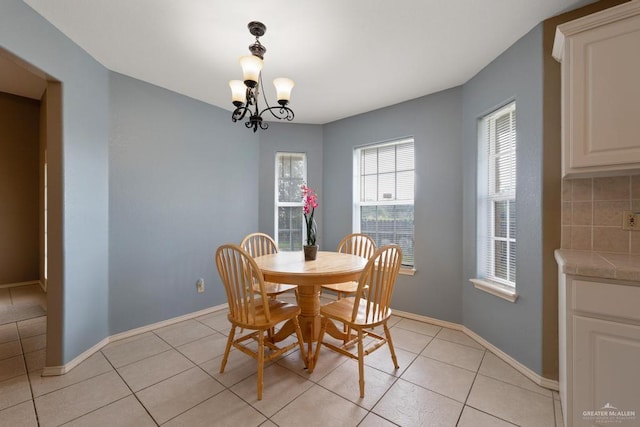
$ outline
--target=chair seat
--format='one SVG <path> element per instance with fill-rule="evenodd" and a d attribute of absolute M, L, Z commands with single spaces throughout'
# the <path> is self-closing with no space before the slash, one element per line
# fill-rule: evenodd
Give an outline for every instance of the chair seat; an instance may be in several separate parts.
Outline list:
<path fill-rule="evenodd" d="M 231 323 L 246 329 L 268 329 L 281 322 L 289 319 L 300 314 L 300 307 L 296 305 L 277 300 L 270 299 L 268 302 L 271 321 L 267 322 L 265 317 L 263 305 L 256 307 L 255 316 L 249 319 L 247 323 L 236 320 L 231 318 L 231 314 L 228 315 L 228 318 Z"/>
<path fill-rule="evenodd" d="M 358 313 L 355 320 L 352 323 L 351 318 L 355 301 L 355 297 L 348 297 L 324 305 L 320 307 L 321 315 L 336 320 L 352 327 L 364 326 L 364 325 L 373 327 L 382 323 L 391 316 L 392 312 L 389 308 L 386 311 L 383 316 L 380 316 L 378 321 L 374 322 L 371 321 L 371 314 L 374 310 L 376 304 L 370 303 L 372 304 L 369 310 L 369 319 L 366 315 L 367 305 L 367 301 L 362 298 L 359 302 Z"/>
<path fill-rule="evenodd" d="M 271 296 L 280 294 L 297 288 L 297 285 L 285 284 L 268 282 L 264 282 L 265 288 L 267 295 Z"/>
<path fill-rule="evenodd" d="M 336 292 L 345 293 L 356 293 L 358 286 L 358 281 L 349 281 L 351 282 L 346 282 L 334 284 L 322 284 L 322 288 Z"/>

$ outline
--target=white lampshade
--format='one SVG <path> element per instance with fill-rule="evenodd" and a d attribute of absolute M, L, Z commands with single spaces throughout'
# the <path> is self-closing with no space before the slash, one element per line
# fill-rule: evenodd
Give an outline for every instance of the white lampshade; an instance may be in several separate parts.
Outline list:
<path fill-rule="evenodd" d="M 246 56 L 242 56 L 239 61 L 243 71 L 243 75 L 244 83 L 249 87 L 255 87 L 259 79 L 260 72 L 263 65 L 263 61 L 259 57 L 252 55 L 248 55 Z"/>
<path fill-rule="evenodd" d="M 276 78 L 273 82 L 277 92 L 277 101 L 290 101 L 291 93 L 292 89 L 295 85 L 294 81 L 288 78 Z"/>
<path fill-rule="evenodd" d="M 246 103 L 246 86 L 242 81 L 238 80 L 232 80 L 228 82 L 232 92 L 232 101 L 234 105 L 238 102 L 242 104 Z"/>

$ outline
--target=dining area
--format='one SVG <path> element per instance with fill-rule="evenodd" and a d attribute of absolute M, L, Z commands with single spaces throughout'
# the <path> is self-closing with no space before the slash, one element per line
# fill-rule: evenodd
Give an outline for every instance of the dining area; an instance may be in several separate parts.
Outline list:
<path fill-rule="evenodd" d="M 401 311 L 392 312 L 383 300 L 391 298 L 401 253 L 392 245 L 373 248 L 364 236 L 347 235 L 334 251 L 319 251 L 315 260 L 306 260 L 302 251 L 287 252 L 274 249 L 272 237 L 253 232 L 238 244 L 224 244 L 217 249 L 216 262 L 225 291 L 237 295 L 225 306 L 170 324 L 163 324 L 109 344 L 64 377 L 41 377 L 38 371 L 30 372 L 35 403 L 44 425 L 96 425 L 175 426 L 186 425 L 371 426 L 445 425 L 449 426 L 508 425 L 556 425 L 561 418 L 558 394 L 537 386 L 482 345 L 458 329 L 430 322 Z M 100 403 L 88 403 L 83 396 L 100 396 Z M 505 408 L 502 402 L 508 399 L 521 405 Z"/>
<path fill-rule="evenodd" d="M 99 3 L 68 13 L 43 1 L 11 0 L 2 3 L 2 57 L 47 84 L 47 98 L 40 93 L 29 103 L 40 105 L 42 136 L 47 136 L 47 163 L 36 162 L 47 174 L 47 209 L 50 219 L 46 243 L 49 292 L 47 333 L 37 341 L 18 321 L 0 331 L 0 421 L 10 420 L 9 413 L 30 412 L 35 425 L 111 425 L 134 406 L 146 421 L 137 425 L 269 425 L 421 425 L 430 420 L 445 425 L 492 425 L 528 425 L 537 413 L 547 426 L 562 418 L 557 401 L 553 317 L 546 316 L 555 303 L 548 246 L 558 239 L 559 209 L 545 209 L 559 188 L 547 155 L 560 146 L 559 116 L 549 121 L 546 112 L 559 110 L 560 66 L 548 70 L 549 46 L 556 24 L 576 16 L 611 7 L 612 2 L 596 2 L 575 11 L 578 1 L 547 2 L 534 13 L 520 2 L 503 11 L 511 18 L 528 18 L 526 23 L 509 20 L 510 36 L 492 38 L 499 44 L 461 77 L 433 92 L 418 88 L 426 79 L 409 79 L 408 97 L 350 112 L 319 88 L 310 74 L 285 61 L 302 62 L 336 83 L 345 82 L 343 66 L 360 65 L 352 56 L 335 55 L 345 38 L 335 41 L 318 34 L 314 25 L 291 31 L 279 7 L 252 12 L 245 4 L 209 4 L 215 11 L 194 10 L 184 15 L 158 6 L 148 10 L 174 20 L 181 28 L 154 25 L 161 66 L 155 68 L 147 55 L 126 56 L 126 49 L 144 46 L 154 53 L 142 24 L 158 24 L 143 8 L 96 13 Z M 478 265 L 479 202 L 473 197 L 482 179 L 478 166 L 478 118 L 512 97 L 517 98 L 519 115 L 518 191 L 524 196 L 517 206 L 519 301 L 511 302 L 475 287 L 470 281 Z M 249 42 L 244 26 L 252 18 L 270 25 L 264 83 L 256 81 L 268 100 L 275 103 L 269 80 L 281 70 L 298 82 L 291 105 L 296 112 L 296 123 L 273 123 L 269 129 L 247 129 L 231 120 L 226 81 L 239 76 L 236 56 Z M 364 45 L 380 51 L 370 77 L 392 76 L 389 70 L 421 70 L 403 66 L 403 60 L 427 55 L 401 55 L 408 39 L 404 30 L 423 30 L 424 17 L 448 18 L 417 7 L 410 13 L 389 5 L 390 14 L 370 7 L 385 43 Z M 392 292 L 373 293 L 366 271 L 376 271 L 375 251 L 348 265 L 337 266 L 338 241 L 354 231 L 376 238 L 376 250 L 392 242 L 402 245 L 402 265 Z M 322 193 L 316 260 L 304 260 L 305 226 L 290 220 L 299 200 L 294 190 L 304 181 Z M 167 47 L 206 58 L 207 65 L 229 65 L 235 72 L 212 78 L 210 72 L 199 73 L 189 60 L 170 60 Z M 362 34 L 355 22 L 368 22 L 362 8 L 353 4 L 353 19 L 329 19 L 336 12 L 306 14 L 320 29 L 328 22 Z M 278 247 L 278 254 L 256 254 L 242 244 L 243 237 L 256 232 L 268 233 Z M 379 80 L 349 99 L 369 102 L 401 92 Z M 185 89 L 200 74 L 207 80 L 200 87 L 210 94 L 226 93 L 223 100 L 212 103 Z M 235 245 L 219 262 L 236 296 L 229 298 L 215 259 L 217 249 L 228 243 Z M 109 22 L 117 37 L 102 37 L 105 57 L 90 44 Z M 190 37 L 202 35 L 198 26 L 222 32 L 206 39 L 204 52 Z M 319 112 L 322 102 L 330 104 L 331 116 L 306 121 L 305 111 Z M 128 71 L 118 66 L 134 56 L 148 65 Z M 158 70 L 168 71 L 180 84 L 171 88 L 159 77 Z M 380 239 L 377 226 L 393 222 L 393 236 Z M 454 11 L 478 22 L 473 3 Z M 455 39 L 474 52 L 478 50 L 472 34 Z M 174 18 L 188 15 L 203 20 L 197 24 Z M 310 108 L 295 93 L 313 96 Z M 142 39 L 123 40 L 127 28 Z M 341 66 L 331 68 L 324 55 L 337 59 Z M 389 308 L 375 301 L 390 296 Z M 487 28 L 506 31 L 508 26 L 494 25 Z M 73 29 L 88 29 L 87 39 Z M 313 55 L 310 61 L 290 52 Z"/>
<path fill-rule="evenodd" d="M 391 357 L 390 363 L 395 369 L 399 368 L 387 322 L 392 314 L 390 303 L 402 258 L 402 251 L 398 245 L 391 244 L 376 248 L 373 238 L 361 233 L 349 234 L 340 242 L 336 251 L 317 251 L 312 258 L 302 252 L 279 251 L 275 240 L 265 233 L 252 233 L 244 238 L 240 244 L 223 244 L 216 251 L 216 265 L 228 299 L 230 331 L 220 369 L 222 375 L 232 347 L 257 360 L 257 399 L 263 399 L 264 364 L 279 357 L 295 348 L 299 348 L 300 362 L 311 375 L 318 363 L 322 347 L 358 361 L 359 397 L 365 397 L 364 357 L 387 343 Z M 322 291 L 335 292 L 335 298 L 322 305 L 321 298 Z M 281 295 L 294 292 L 295 303 L 282 301 Z M 369 338 L 369 344 L 365 350 L 365 338 Z M 375 328 L 382 326 L 382 332 Z"/>

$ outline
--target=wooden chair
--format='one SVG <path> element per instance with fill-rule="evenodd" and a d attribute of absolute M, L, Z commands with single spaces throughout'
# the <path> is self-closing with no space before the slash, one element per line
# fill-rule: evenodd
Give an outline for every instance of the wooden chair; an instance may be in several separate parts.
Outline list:
<path fill-rule="evenodd" d="M 270 298 L 267 295 L 262 273 L 252 257 L 238 245 L 229 244 L 218 247 L 216 254 L 216 264 L 221 279 L 225 287 L 229 308 L 228 320 L 232 323 L 220 369 L 220 373 L 224 372 L 231 346 L 256 359 L 258 364 L 257 381 L 257 392 L 258 400 L 262 400 L 264 362 L 274 359 L 299 345 L 301 353 L 306 368 L 307 360 L 302 335 L 297 316 L 300 312 L 300 308 L 296 305 L 287 303 Z M 278 347 L 269 339 L 265 339 L 265 332 L 272 330 L 277 324 L 291 319 L 294 325 L 298 341 L 282 347 Z M 244 341 L 253 339 L 258 343 L 257 352 L 245 345 Z M 252 331 L 236 339 L 235 337 L 236 327 Z M 267 357 L 265 354 L 265 347 L 271 350 Z"/>
<path fill-rule="evenodd" d="M 376 249 L 376 245 L 373 239 L 368 235 L 360 233 L 354 233 L 343 238 L 338 245 L 337 252 L 347 253 L 360 256 L 369 259 L 374 253 Z M 358 282 L 354 281 L 343 283 L 322 285 L 322 289 L 330 290 L 336 292 L 338 301 L 343 296 L 345 296 L 356 293 L 358 286 Z"/>
<path fill-rule="evenodd" d="M 261 256 L 278 252 L 278 248 L 274 240 L 269 235 L 262 233 L 253 233 L 246 236 L 242 241 L 240 246 L 253 257 Z M 297 294 L 297 285 L 265 282 L 265 288 L 268 296 L 273 298 L 282 293 L 293 290 Z"/>
<path fill-rule="evenodd" d="M 400 247 L 394 244 L 379 248 L 369 260 L 359 279 L 355 297 L 344 298 L 327 304 L 320 307 L 321 319 L 321 328 L 313 360 L 317 360 L 321 345 L 339 353 L 358 360 L 359 372 L 360 397 L 364 397 L 365 384 L 364 379 L 364 357 L 384 345 L 388 344 L 395 369 L 399 368 L 387 322 L 392 313 L 389 307 L 397 276 L 401 265 L 402 253 Z M 336 320 L 343 323 L 350 329 L 357 332 L 357 337 L 350 341 L 339 346 L 323 341 L 328 322 Z M 374 333 L 372 329 L 380 325 L 384 326 L 384 336 Z M 363 341 L 365 337 L 371 337 L 375 340 L 364 350 Z M 357 355 L 348 350 L 357 341 Z"/>

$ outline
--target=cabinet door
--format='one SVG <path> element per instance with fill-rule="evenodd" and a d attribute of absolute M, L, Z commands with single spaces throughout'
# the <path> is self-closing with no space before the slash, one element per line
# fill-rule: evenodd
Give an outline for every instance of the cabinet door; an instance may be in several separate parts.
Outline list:
<path fill-rule="evenodd" d="M 585 171 L 634 169 L 640 167 L 640 104 L 640 47 L 640 14 L 574 35 L 568 39 L 563 75 L 564 154 L 564 174 Z"/>
<path fill-rule="evenodd" d="M 573 317 L 574 340 L 573 365 L 574 370 L 573 381 L 573 421 L 576 426 L 588 426 L 614 422 L 619 418 L 623 425 L 638 425 L 640 421 L 640 326 L 578 316 Z M 629 415 L 617 417 L 608 416 L 598 422 L 584 411 L 615 411 L 635 411 L 636 415 L 632 420 Z"/>

